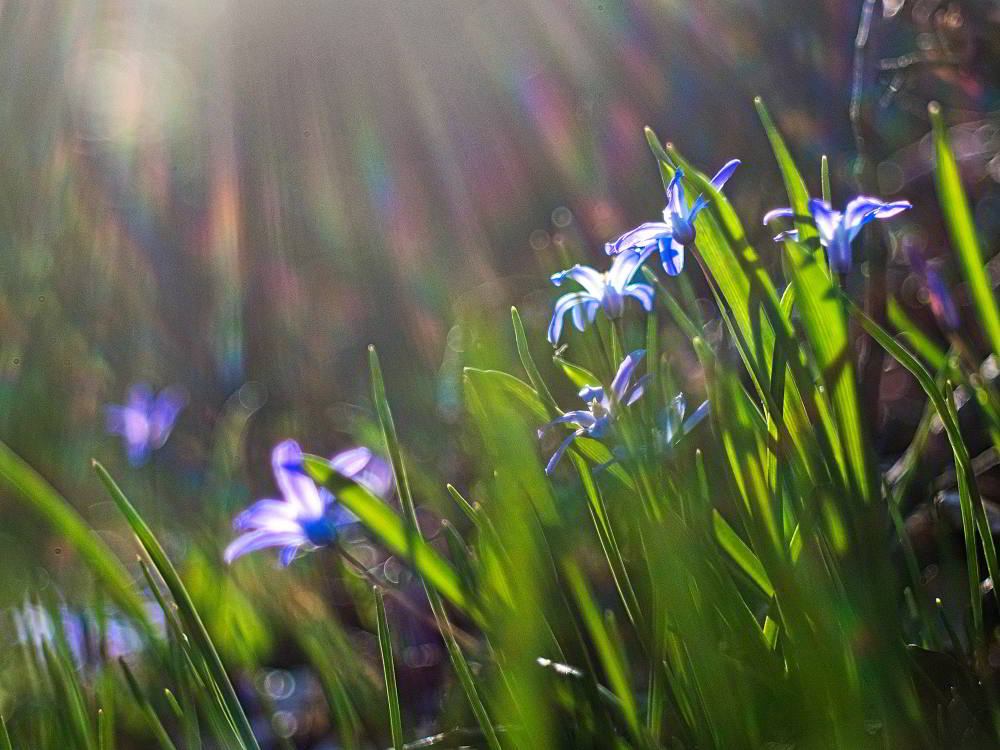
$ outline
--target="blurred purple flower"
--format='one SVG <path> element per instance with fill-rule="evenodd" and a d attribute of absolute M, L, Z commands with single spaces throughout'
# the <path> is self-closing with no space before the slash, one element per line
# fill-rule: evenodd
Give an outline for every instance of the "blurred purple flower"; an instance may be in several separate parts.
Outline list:
<path fill-rule="evenodd" d="M 852 254 L 851 245 L 863 226 L 875 219 L 887 219 L 913 207 L 908 201 L 884 202 L 876 198 L 859 196 L 848 203 L 844 212 L 836 211 L 825 201 L 818 199 L 811 199 L 808 204 L 819 234 L 822 246 L 826 248 L 830 267 L 836 273 L 848 273 L 852 264 Z M 778 217 L 793 218 L 795 214 L 791 208 L 780 208 L 768 212 L 763 219 L 765 226 Z M 774 236 L 775 242 L 787 238 L 797 239 L 797 230 L 791 229 Z"/>
<path fill-rule="evenodd" d="M 906 245 L 906 254 L 910 264 L 915 273 L 921 277 L 927 289 L 929 301 L 933 315 L 943 329 L 949 332 L 957 331 L 961 327 L 961 322 L 958 308 L 944 280 L 933 265 L 927 262 L 921 253 L 910 245 Z"/>
<path fill-rule="evenodd" d="M 665 272 L 669 275 L 678 275 L 683 268 L 685 248 L 693 246 L 696 236 L 694 221 L 697 215 L 709 202 L 704 195 L 699 195 L 689 208 L 685 198 L 683 183 L 683 169 L 677 169 L 667 188 L 667 205 L 663 212 L 663 222 L 648 222 L 622 235 L 613 242 L 606 243 L 605 248 L 608 255 L 616 255 L 630 251 L 641 252 L 651 249 L 657 249 Z M 710 181 L 715 190 L 721 190 L 741 162 L 734 159 L 726 163 Z"/>
<path fill-rule="evenodd" d="M 609 394 L 601 386 L 586 386 L 580 390 L 579 395 L 587 405 L 587 409 L 570 411 L 553 420 L 537 431 L 540 440 L 551 427 L 560 424 L 576 425 L 577 429 L 564 439 L 550 459 L 545 469 L 546 474 L 551 474 L 572 441 L 581 436 L 600 438 L 607 434 L 622 407 L 631 405 L 642 396 L 648 375 L 641 378 L 633 385 L 631 381 L 635 369 L 644 356 L 645 350 L 636 350 L 626 356 L 619 368 L 611 384 Z"/>
<path fill-rule="evenodd" d="M 577 264 L 569 269 L 552 275 L 551 282 L 559 287 L 567 278 L 577 282 L 585 290 L 565 294 L 557 300 L 548 331 L 548 340 L 555 346 L 558 342 L 562 331 L 565 313 L 572 311 L 573 322 L 578 330 L 583 331 L 589 323 L 594 321 L 598 309 L 602 309 L 609 319 L 619 318 L 624 310 L 625 297 L 635 297 L 647 312 L 653 307 L 654 289 L 646 283 L 630 283 L 637 270 L 652 251 L 647 252 L 626 254 L 615 258 L 608 272 L 602 273 L 590 267 Z"/>
<path fill-rule="evenodd" d="M 710 411 L 709 401 L 703 401 L 686 419 L 686 397 L 682 394 L 677 394 L 663 412 L 660 422 L 659 437 L 660 447 L 667 452 L 685 435 L 693 429 L 707 417 Z"/>
<path fill-rule="evenodd" d="M 126 405 L 109 405 L 105 407 L 107 433 L 122 436 L 126 449 L 129 461 L 134 467 L 145 463 L 152 451 L 161 448 L 169 437 L 179 413 L 186 403 L 186 395 L 182 389 L 175 387 L 167 387 L 154 397 L 151 387 L 144 383 L 138 383 L 129 388 L 128 399 Z"/>
<path fill-rule="evenodd" d="M 329 491 L 318 485 L 302 471 L 302 450 L 294 440 L 285 440 L 276 446 L 272 453 L 272 471 L 282 499 L 260 499 L 234 519 L 234 529 L 245 532 L 228 545 L 223 555 L 227 565 L 243 554 L 269 547 L 282 547 L 279 557 L 281 566 L 287 566 L 304 547 L 308 550 L 333 543 L 340 527 L 357 522 L 357 517 L 338 503 Z M 338 473 L 364 487 L 377 496 L 387 499 L 393 488 L 391 466 L 367 449 L 359 447 L 339 453 L 330 460 L 330 466 Z"/>

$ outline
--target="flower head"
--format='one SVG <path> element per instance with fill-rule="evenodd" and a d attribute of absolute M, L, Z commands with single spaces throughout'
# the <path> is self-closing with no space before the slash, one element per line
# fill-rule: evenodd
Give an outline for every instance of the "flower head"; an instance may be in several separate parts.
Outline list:
<path fill-rule="evenodd" d="M 843 212 L 833 210 L 827 202 L 817 199 L 811 199 L 808 204 L 819 234 L 822 246 L 826 248 L 830 266 L 833 271 L 839 273 L 848 273 L 852 264 L 852 254 L 851 245 L 863 226 L 875 219 L 887 219 L 913 207 L 907 200 L 887 203 L 872 197 L 859 196 L 849 202 Z M 780 208 L 768 212 L 762 220 L 765 225 L 777 217 L 795 217 L 792 208 Z M 797 230 L 788 230 L 774 237 L 776 241 L 797 237 Z"/>
<path fill-rule="evenodd" d="M 667 188 L 667 204 L 663 212 L 663 222 L 648 222 L 622 235 L 613 242 L 606 243 L 605 249 L 610 256 L 630 252 L 642 252 L 653 249 L 658 250 L 663 268 L 668 275 L 678 275 L 683 268 L 685 248 L 693 246 L 696 236 L 694 221 L 697 215 L 709 203 L 704 195 L 699 195 L 689 207 L 685 198 L 682 169 L 677 169 Z M 711 180 L 712 187 L 720 191 L 741 162 L 735 159 L 727 162 Z"/>
<path fill-rule="evenodd" d="M 678 441 L 700 423 L 708 416 L 710 408 L 708 400 L 704 401 L 686 418 L 686 397 L 681 393 L 674 397 L 664 411 L 660 420 L 658 435 L 660 446 L 665 451 L 670 451 Z"/>
<path fill-rule="evenodd" d="M 567 270 L 555 274 L 550 278 L 555 286 L 561 286 L 566 279 L 570 279 L 582 286 L 582 291 L 571 292 L 562 296 L 557 300 L 548 331 L 548 339 L 554 346 L 559 342 L 566 313 L 572 311 L 574 325 L 581 331 L 594 321 L 598 309 L 602 309 L 609 319 L 614 319 L 623 315 L 625 299 L 630 296 L 636 298 L 646 311 L 651 311 L 655 292 L 652 287 L 643 283 L 632 283 L 632 278 L 649 253 L 627 254 L 614 258 L 610 269 L 603 274 L 592 268 L 578 264 Z"/>
<path fill-rule="evenodd" d="M 547 474 L 551 474 L 572 441 L 581 436 L 600 438 L 606 435 L 623 407 L 631 405 L 643 395 L 647 375 L 632 384 L 632 377 L 635 369 L 645 354 L 645 350 L 636 350 L 626 356 L 619 368 L 608 390 L 600 386 L 586 386 L 580 390 L 579 395 L 586 405 L 587 409 L 570 411 L 553 420 L 538 430 L 539 438 L 543 437 L 547 430 L 558 424 L 574 425 L 577 429 L 565 438 L 548 462 L 545 470 Z"/>
<path fill-rule="evenodd" d="M 186 396 L 181 389 L 174 387 L 165 388 L 155 397 L 148 384 L 138 383 L 130 388 L 126 405 L 109 405 L 105 407 L 107 432 L 123 437 L 129 461 L 134 466 L 144 464 L 151 452 L 162 447 L 170 435 L 179 413 L 186 403 Z"/>
<path fill-rule="evenodd" d="M 906 251 L 907 257 L 914 272 L 923 279 L 928 293 L 929 302 L 933 315 L 944 330 L 951 331 L 956 331 L 961 327 L 961 322 L 958 308 L 944 280 L 934 266 L 926 261 L 922 254 L 913 245 L 906 245 Z"/>
<path fill-rule="evenodd" d="M 277 445 L 272 452 L 272 471 L 282 498 L 258 500 L 234 519 L 234 529 L 244 532 L 228 545 L 223 558 L 228 564 L 243 554 L 269 547 L 282 547 L 279 558 L 281 565 L 287 566 L 303 548 L 311 549 L 330 544 L 335 540 L 339 529 L 358 520 L 352 513 L 340 505 L 329 491 L 318 485 L 302 471 L 302 450 L 294 440 L 286 440 Z M 355 448 L 338 454 L 331 459 L 330 466 L 343 476 L 365 487 L 375 495 L 385 498 L 391 493 L 393 484 L 391 469 L 385 461 L 365 448 Z"/>

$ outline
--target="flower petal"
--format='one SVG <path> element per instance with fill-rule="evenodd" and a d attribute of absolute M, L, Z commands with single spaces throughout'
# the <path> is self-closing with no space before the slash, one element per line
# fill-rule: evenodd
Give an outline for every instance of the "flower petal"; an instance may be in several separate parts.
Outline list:
<path fill-rule="evenodd" d="M 723 166 L 710 181 L 714 188 L 721 191 L 724 186 L 741 163 L 739 159 L 732 159 Z"/>
<path fill-rule="evenodd" d="M 242 555 L 269 547 L 286 547 L 291 545 L 304 544 L 308 541 L 301 531 L 296 533 L 286 532 L 274 532 L 263 530 L 257 530 L 239 536 L 226 547 L 223 556 L 224 561 L 229 564 Z"/>
<path fill-rule="evenodd" d="M 646 222 L 626 232 L 613 241 L 605 244 L 605 250 L 608 255 L 616 255 L 631 250 L 642 250 L 651 246 L 655 246 L 659 238 L 670 235 L 672 230 L 671 224 L 663 222 Z"/>
<path fill-rule="evenodd" d="M 564 315 L 571 309 L 587 300 L 593 300 L 592 296 L 584 292 L 574 292 L 562 296 L 557 301 L 555 305 L 553 315 L 548 330 L 548 340 L 554 346 L 558 343 L 562 331 Z"/>
<path fill-rule="evenodd" d="M 568 269 L 554 274 L 550 277 L 553 284 L 557 286 L 561 286 L 564 280 L 568 278 L 573 280 L 580 284 L 586 291 L 595 297 L 601 297 L 605 285 L 603 274 L 588 266 L 578 264 Z"/>
<path fill-rule="evenodd" d="M 293 531 L 300 528 L 296 513 L 297 507 L 290 503 L 275 499 L 262 499 L 254 503 L 235 517 L 233 523 L 234 528 L 238 530 L 263 529 L 274 531 Z"/>
<path fill-rule="evenodd" d="M 363 486 L 376 496 L 386 499 L 391 495 L 394 484 L 392 469 L 388 462 L 365 447 L 358 447 L 338 453 L 330 459 L 330 465 L 333 470 Z"/>
<path fill-rule="evenodd" d="M 272 452 L 272 467 L 276 483 L 285 501 L 296 505 L 300 510 L 299 516 L 309 518 L 319 518 L 324 514 L 325 502 L 315 483 L 301 470 L 302 452 L 298 443 L 293 440 L 285 440 L 277 445 Z"/>
<path fill-rule="evenodd" d="M 596 420 L 591 412 L 584 410 L 575 410 L 566 413 L 556 418 L 539 428 L 537 432 L 539 438 L 543 437 L 546 432 L 555 425 L 562 424 L 575 424 L 584 429 L 587 429 L 593 426 Z"/>
<path fill-rule="evenodd" d="M 545 472 L 548 476 L 552 473 L 571 443 L 577 438 L 585 434 L 586 431 L 582 427 L 565 438 L 551 457 L 545 468 Z"/>
<path fill-rule="evenodd" d="M 787 207 L 783 208 L 779 208 L 771 210 L 765 214 L 762 220 L 762 224 L 766 225 L 775 219 L 780 218 L 794 218 L 794 211 L 790 208 Z"/>
<path fill-rule="evenodd" d="M 150 428 L 150 442 L 153 449 L 161 448 L 168 438 L 179 414 L 187 402 L 186 394 L 182 389 L 174 387 L 167 387 L 160 392 L 152 405 L 149 416 Z"/>
<path fill-rule="evenodd" d="M 649 313 L 653 308 L 655 293 L 654 289 L 650 285 L 642 283 L 635 283 L 627 286 L 624 291 L 626 295 L 631 296 L 638 300 L 644 309 Z"/>
<path fill-rule="evenodd" d="M 622 402 L 629 385 L 632 375 L 636 367 L 641 361 L 645 354 L 645 350 L 640 349 L 634 351 L 627 355 L 620 365 L 616 374 L 611 384 L 611 391 L 615 400 Z"/>
<path fill-rule="evenodd" d="M 843 215 L 838 211 L 833 210 L 829 204 L 822 200 L 818 199 L 810 199 L 808 205 L 820 235 L 821 243 L 825 246 L 829 246 L 837 232 L 837 228 L 843 220 Z"/>
<path fill-rule="evenodd" d="M 684 262 L 684 248 L 682 244 L 676 241 L 672 237 L 668 239 L 660 240 L 659 245 L 659 250 L 661 262 L 665 272 L 669 275 L 676 276 L 682 271 Z"/>

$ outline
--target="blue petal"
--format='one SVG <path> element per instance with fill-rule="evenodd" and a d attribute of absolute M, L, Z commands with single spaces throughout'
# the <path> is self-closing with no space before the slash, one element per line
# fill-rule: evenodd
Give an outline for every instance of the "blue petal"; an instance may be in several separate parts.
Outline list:
<path fill-rule="evenodd" d="M 675 276 L 679 274 L 683 268 L 684 260 L 684 247 L 680 243 L 673 240 L 673 238 L 659 241 L 659 250 L 661 262 L 665 271 L 668 275 Z"/>
<path fill-rule="evenodd" d="M 794 211 L 790 208 L 783 208 L 773 209 L 765 214 L 762 220 L 762 224 L 766 225 L 777 218 L 794 218 Z"/>
<path fill-rule="evenodd" d="M 634 351 L 627 355 L 620 365 L 616 374 L 611 384 L 611 391 L 615 399 L 619 402 L 623 401 L 634 371 L 636 367 L 641 361 L 645 354 L 645 350 L 640 349 Z"/>
<path fill-rule="evenodd" d="M 653 308 L 655 293 L 654 289 L 650 285 L 641 283 L 629 284 L 625 289 L 625 294 L 633 297 L 638 300 L 644 309 L 649 313 Z"/>
<path fill-rule="evenodd" d="M 585 434 L 585 430 L 581 428 L 567 436 L 560 445 L 550 459 L 545 468 L 545 473 L 550 476 L 571 443 L 578 437 Z"/>
<path fill-rule="evenodd" d="M 554 285 L 561 286 L 564 280 L 568 278 L 573 280 L 580 284 L 587 292 L 596 297 L 598 297 L 602 294 L 604 286 L 604 278 L 601 273 L 590 267 L 577 264 L 571 268 L 552 275 L 551 280 Z"/>
<path fill-rule="evenodd" d="M 575 292 L 564 295 L 558 299 L 555 305 L 553 314 L 548 331 L 548 340 L 554 346 L 558 343 L 562 331 L 564 315 L 575 306 L 580 304 L 587 300 L 594 299 L 589 295 L 582 292 Z"/>

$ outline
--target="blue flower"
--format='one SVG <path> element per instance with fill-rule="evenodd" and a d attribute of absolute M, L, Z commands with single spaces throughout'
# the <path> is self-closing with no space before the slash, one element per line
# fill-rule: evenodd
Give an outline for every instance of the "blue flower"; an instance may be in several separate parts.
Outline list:
<path fill-rule="evenodd" d="M 830 267 L 836 273 L 848 273 L 852 264 L 852 254 L 851 245 L 863 226 L 874 219 L 887 219 L 913 207 L 907 200 L 887 203 L 872 197 L 859 196 L 848 203 L 844 212 L 836 211 L 825 201 L 818 199 L 811 199 L 808 204 L 809 210 L 813 217 L 819 234 L 822 246 L 826 248 Z M 762 220 L 765 225 L 777 217 L 795 217 L 792 208 L 780 208 L 768 212 Z M 797 231 L 793 229 L 781 233 L 773 239 L 780 241 L 786 238 L 797 238 Z"/>
<path fill-rule="evenodd" d="M 127 404 L 123 405 L 109 405 L 105 407 L 106 427 L 109 434 L 119 435 L 123 438 L 129 462 L 135 466 L 145 463 L 151 452 L 163 446 L 170 435 L 179 413 L 186 403 L 186 396 L 181 389 L 174 387 L 165 388 L 155 398 L 148 384 L 140 383 L 130 387 Z"/>
<path fill-rule="evenodd" d="M 938 322 L 945 331 L 954 332 L 960 328 L 961 322 L 958 308 L 944 280 L 934 266 L 926 261 L 922 254 L 911 245 L 907 245 L 905 250 L 910 264 L 916 274 L 923 278 L 928 294 L 928 300 L 933 314 Z"/>
<path fill-rule="evenodd" d="M 548 331 L 548 339 L 554 346 L 559 342 L 566 313 L 572 311 L 574 325 L 582 332 L 594 320 L 598 309 L 602 309 L 609 319 L 615 319 L 623 315 L 625 299 L 630 296 L 636 298 L 647 312 L 653 307 L 654 289 L 646 283 L 630 283 L 637 270 L 651 251 L 644 253 L 633 253 L 616 257 L 612 262 L 611 268 L 604 274 L 590 267 L 578 264 L 567 270 L 552 275 L 551 282 L 560 287 L 565 279 L 570 279 L 577 282 L 584 290 L 563 295 L 557 300 Z"/>
<path fill-rule="evenodd" d="M 621 408 L 631 405 L 643 395 L 647 375 L 632 384 L 632 377 L 635 369 L 645 354 L 645 350 L 636 350 L 625 357 L 618 370 L 607 393 L 602 386 L 586 386 L 580 390 L 579 395 L 587 405 L 587 409 L 570 411 L 555 419 L 538 430 L 538 438 L 542 438 L 548 429 L 560 424 L 575 425 L 577 429 L 564 439 L 549 461 L 545 469 L 546 474 L 551 474 L 572 441 L 581 436 L 596 438 L 604 437 L 611 428 Z"/>
<path fill-rule="evenodd" d="M 223 556 L 227 565 L 243 554 L 269 547 L 282 547 L 279 558 L 281 566 L 287 566 L 303 548 L 309 550 L 333 543 L 340 528 L 356 522 L 356 516 L 339 504 L 328 490 L 319 486 L 302 471 L 302 451 L 294 440 L 286 440 L 277 445 L 272 452 L 272 471 L 282 499 L 263 499 L 257 501 L 234 519 L 234 529 L 245 532 L 228 545 Z M 379 497 L 387 498 L 392 491 L 393 483 L 391 469 L 385 461 L 365 448 L 355 448 L 338 454 L 331 459 L 330 466 L 341 475 L 363 486 Z"/>
<path fill-rule="evenodd" d="M 682 169 L 677 169 L 667 188 L 667 205 L 663 212 L 663 222 L 648 222 L 622 235 L 613 242 L 606 243 L 605 248 L 608 255 L 616 255 L 630 251 L 641 252 L 651 249 L 658 249 L 663 267 L 667 275 L 678 275 L 683 268 L 685 248 L 693 246 L 696 238 L 694 222 L 697 215 L 709 202 L 703 195 L 699 195 L 689 208 L 686 201 L 682 182 L 684 174 Z M 711 183 L 716 190 L 721 190 L 741 162 L 734 159 L 726 163 L 712 179 Z"/>
<path fill-rule="evenodd" d="M 710 409 L 708 400 L 702 402 L 685 420 L 686 412 L 686 397 L 682 394 L 678 394 L 671 401 L 664 411 L 661 418 L 658 433 L 658 441 L 662 450 L 669 452 L 679 440 L 697 426 L 708 416 Z"/>

